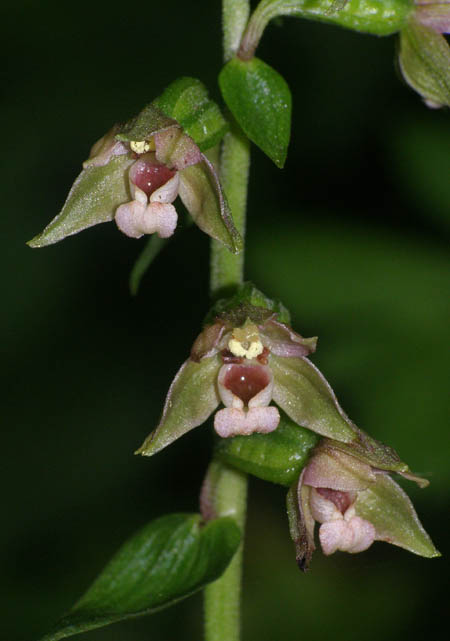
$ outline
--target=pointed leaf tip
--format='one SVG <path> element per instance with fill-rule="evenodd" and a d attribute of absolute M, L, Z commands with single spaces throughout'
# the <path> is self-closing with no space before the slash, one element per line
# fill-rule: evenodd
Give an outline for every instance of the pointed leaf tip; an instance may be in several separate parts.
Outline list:
<path fill-rule="evenodd" d="M 234 555 L 240 542 L 240 529 L 231 517 L 220 518 L 204 524 L 199 514 L 170 514 L 154 520 L 129 539 L 118 551 L 84 595 L 67 615 L 61 619 L 52 632 L 43 637 L 40 641 L 53 641 L 127 619 L 151 613 L 187 597 L 221 576 Z"/>
<path fill-rule="evenodd" d="M 279 168 L 284 167 L 290 135 L 291 117 L 291 94 L 287 84 L 280 74 L 260 59 L 256 58 L 246 61 L 235 58 L 225 65 L 219 76 L 219 84 L 226 104 L 249 139 L 268 155 Z"/>

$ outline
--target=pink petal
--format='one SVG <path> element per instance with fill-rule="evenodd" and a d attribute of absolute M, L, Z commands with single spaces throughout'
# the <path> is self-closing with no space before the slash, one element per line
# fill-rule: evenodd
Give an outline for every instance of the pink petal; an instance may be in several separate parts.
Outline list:
<path fill-rule="evenodd" d="M 315 351 L 317 338 L 310 338 L 306 339 L 297 333 L 288 326 L 275 320 L 274 318 L 269 318 L 260 328 L 262 342 L 274 355 L 285 357 L 299 357 L 306 356 Z"/>
<path fill-rule="evenodd" d="M 249 435 L 255 433 L 268 433 L 274 431 L 278 426 L 280 419 L 278 409 L 273 407 L 262 407 L 250 409 L 247 413 L 242 409 L 234 408 L 225 408 L 217 412 L 214 419 L 214 427 L 219 436 L 226 438 L 238 435 Z"/>
<path fill-rule="evenodd" d="M 415 18 L 422 24 L 432 29 L 438 33 L 450 33 L 450 2 L 437 2 L 433 0 L 431 1 L 427 1 L 417 2 L 418 7 L 415 12 Z"/>
<path fill-rule="evenodd" d="M 143 226 L 143 218 L 146 207 L 146 205 L 137 201 L 132 201 L 132 202 L 119 206 L 115 215 L 115 220 L 118 227 L 124 234 L 132 238 L 140 238 L 145 233 L 142 228 Z"/>
<path fill-rule="evenodd" d="M 156 158 L 170 167 L 174 167 L 179 171 L 191 165 L 196 164 L 202 160 L 202 155 L 198 147 L 190 137 L 182 133 L 179 127 L 172 127 L 156 133 L 154 137 L 156 150 Z"/>
<path fill-rule="evenodd" d="M 323 523 L 319 530 L 319 538 L 324 555 L 330 555 L 339 550 L 346 551 L 348 547 L 352 545 L 353 541 L 353 531 L 349 524 L 343 520 L 337 520 Z"/>
<path fill-rule="evenodd" d="M 304 480 L 305 484 L 318 488 L 327 488 L 347 492 L 363 490 L 376 481 L 376 475 L 372 468 L 355 457 L 330 447 L 325 447 L 313 456 L 305 469 Z"/>
<path fill-rule="evenodd" d="M 219 344 L 226 329 L 225 325 L 219 321 L 211 325 L 207 326 L 200 334 L 195 341 L 191 350 L 191 359 L 197 362 L 206 357 L 216 354 L 219 348 Z"/>
<path fill-rule="evenodd" d="M 269 433 L 275 430 L 278 426 L 280 419 L 279 410 L 274 406 L 270 406 L 266 407 L 253 407 L 247 412 L 246 421 L 247 434 L 256 433 Z"/>
<path fill-rule="evenodd" d="M 346 550 L 350 553 L 359 553 L 369 548 L 374 541 L 376 536 L 376 532 L 374 526 L 368 521 L 359 517 L 355 516 L 348 522 L 353 532 L 353 541 L 351 546 Z"/>
<path fill-rule="evenodd" d="M 129 147 L 122 142 L 115 140 L 115 136 L 120 129 L 119 125 L 114 125 L 112 129 L 94 144 L 91 149 L 89 157 L 83 164 L 83 168 L 92 167 L 98 167 L 105 166 L 115 156 L 125 154 L 129 152 Z"/>
<path fill-rule="evenodd" d="M 324 554 L 329 555 L 339 550 L 351 553 L 357 553 L 365 550 L 372 544 L 375 539 L 375 529 L 371 523 L 358 517 L 353 517 L 349 521 L 343 520 L 339 520 L 323 523 L 319 530 L 319 537 Z"/>
<path fill-rule="evenodd" d="M 145 217 L 144 215 L 145 221 L 146 233 L 152 233 L 156 232 L 160 238 L 168 238 L 174 233 L 177 223 L 177 213 L 174 206 L 168 203 L 163 203 L 153 202 L 146 208 Z"/>
<path fill-rule="evenodd" d="M 333 502 L 323 496 L 313 487 L 310 494 L 310 509 L 314 520 L 322 524 L 324 523 L 343 519 L 343 515 Z"/>
<path fill-rule="evenodd" d="M 177 214 L 175 209 L 172 204 L 152 203 L 146 207 L 142 202 L 133 201 L 122 206 L 117 209 L 115 217 L 116 223 L 120 230 L 128 236 L 134 238 L 139 238 L 145 234 L 157 233 L 162 238 L 166 238 L 172 235 L 176 227 L 177 221 Z"/>
<path fill-rule="evenodd" d="M 214 428 L 217 434 L 223 438 L 227 438 L 244 433 L 245 419 L 245 413 L 243 409 L 231 408 L 226 408 L 216 412 L 214 419 Z"/>

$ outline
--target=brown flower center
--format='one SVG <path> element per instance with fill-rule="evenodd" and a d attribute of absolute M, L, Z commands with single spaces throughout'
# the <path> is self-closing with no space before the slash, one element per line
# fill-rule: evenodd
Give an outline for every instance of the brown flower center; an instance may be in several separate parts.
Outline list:
<path fill-rule="evenodd" d="M 224 386 L 243 401 L 245 405 L 255 396 L 269 384 L 270 380 L 268 373 L 262 367 L 241 365 L 233 365 L 225 375 Z"/>

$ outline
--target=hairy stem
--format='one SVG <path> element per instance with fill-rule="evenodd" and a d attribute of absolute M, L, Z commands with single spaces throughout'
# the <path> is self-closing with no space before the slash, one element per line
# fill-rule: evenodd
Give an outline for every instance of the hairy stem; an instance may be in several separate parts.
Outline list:
<path fill-rule="evenodd" d="M 224 58 L 225 62 L 232 58 L 237 52 L 239 48 L 243 32 L 247 24 L 250 12 L 250 0 L 223 0 L 222 5 L 223 44 L 224 52 Z"/>
<path fill-rule="evenodd" d="M 243 550 L 243 540 L 239 548 L 224 574 L 217 580 L 205 589 L 204 607 L 205 615 L 205 641 L 240 641 L 240 604 Z M 206 481 L 208 487 L 210 506 L 215 517 L 232 516 L 239 526 L 243 536 L 245 525 L 247 489 L 247 479 L 246 475 L 217 461 L 213 461 L 210 466 Z"/>
<path fill-rule="evenodd" d="M 250 143 L 234 121 L 224 140 L 220 168 L 221 181 L 231 209 L 235 224 L 243 239 L 243 248 L 240 254 L 235 255 L 216 241 L 211 241 L 211 259 L 210 288 L 212 298 L 232 293 L 243 281 L 246 206 L 250 156 Z M 204 611 L 205 621 L 205 641 L 240 641 L 240 603 L 242 574 L 243 540 L 239 548 L 224 574 L 205 589 Z M 247 489 L 247 476 L 216 461 L 212 462 L 208 474 L 208 481 L 211 485 L 211 500 L 214 513 L 218 516 L 230 515 L 235 518 L 243 534 L 245 525 Z M 246 26 L 250 10 L 250 0 L 223 0 L 222 4 L 224 60 L 228 61 L 239 49 L 243 32 Z"/>

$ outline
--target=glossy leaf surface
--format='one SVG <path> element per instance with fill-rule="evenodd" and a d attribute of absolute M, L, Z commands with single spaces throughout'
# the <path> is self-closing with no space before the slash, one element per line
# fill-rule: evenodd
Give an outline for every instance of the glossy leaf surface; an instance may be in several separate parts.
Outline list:
<path fill-rule="evenodd" d="M 52 632 L 43 637 L 42 641 L 53 641 L 126 619 L 152 613 L 190 595 L 221 575 L 234 555 L 240 540 L 240 530 L 231 517 L 220 518 L 203 525 L 200 514 L 172 514 L 154 520 L 138 532 L 123 545 L 84 595 L 67 615 L 61 619 Z"/>
<path fill-rule="evenodd" d="M 28 243 L 32 248 L 37 248 L 52 244 L 94 225 L 113 220 L 115 212 L 118 206 L 130 200 L 130 195 L 128 183 L 127 170 L 135 161 L 126 154 L 114 157 L 107 165 L 98 167 L 89 167 L 81 172 L 72 187 L 60 214 L 53 219 L 45 229 Z"/>
<path fill-rule="evenodd" d="M 271 158 L 279 168 L 283 167 L 286 157 L 290 137 L 291 117 L 291 95 L 288 85 L 278 72 L 257 57 L 247 61 L 235 58 L 225 65 L 219 76 L 219 84 L 226 104 L 247 136 Z"/>
<path fill-rule="evenodd" d="M 221 439 L 216 443 L 215 454 L 219 460 L 238 469 L 262 479 L 289 487 L 297 480 L 313 448 L 317 445 L 319 438 L 316 434 L 293 423 L 284 413 L 280 411 L 280 423 L 276 430 L 268 434 L 253 434 L 249 436 L 237 436 L 233 438 Z"/>

